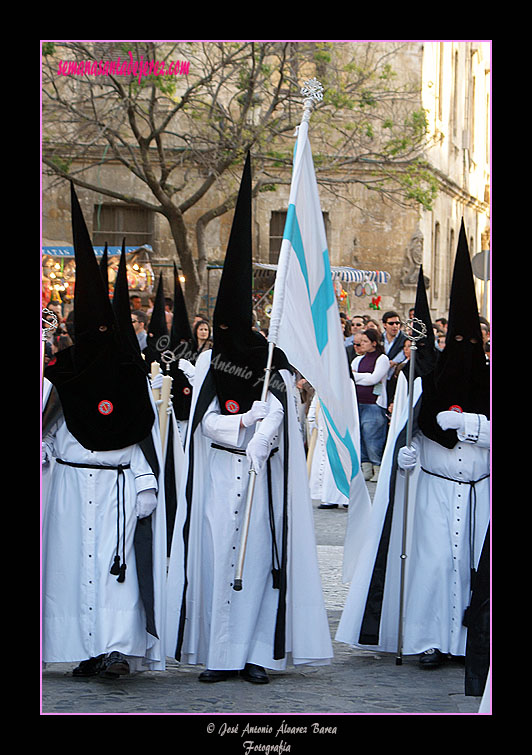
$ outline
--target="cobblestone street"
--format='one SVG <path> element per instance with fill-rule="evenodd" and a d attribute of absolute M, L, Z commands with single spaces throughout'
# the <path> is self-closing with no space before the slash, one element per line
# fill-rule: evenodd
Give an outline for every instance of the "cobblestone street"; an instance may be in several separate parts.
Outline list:
<path fill-rule="evenodd" d="M 191 714 L 193 725 L 203 731 L 209 722 L 208 717 L 212 714 L 216 732 L 221 736 L 221 727 L 229 726 L 237 713 L 248 717 L 239 718 L 241 732 L 246 720 L 259 715 L 303 718 L 308 726 L 314 718 L 325 725 L 330 716 L 340 717 L 341 726 L 348 726 L 350 714 L 476 714 L 481 698 L 464 696 L 464 668 L 459 662 L 449 661 L 440 668 L 428 671 L 418 668 L 417 657 L 404 657 L 402 665 L 397 666 L 393 655 L 355 649 L 333 641 L 334 659 L 332 664 L 313 671 L 298 671 L 292 667 L 284 672 L 270 672 L 270 685 L 252 685 L 238 678 L 214 685 L 199 684 L 197 678 L 201 669 L 169 661 L 165 672 L 148 672 L 110 681 L 101 678 L 75 679 L 70 675 L 74 664 L 52 664 L 44 671 L 42 677 L 42 713 L 47 714 L 164 714 Z M 347 509 L 322 510 L 314 507 L 319 560 L 331 633 L 334 637 L 348 588 L 341 581 L 343 546 L 347 516 Z"/>

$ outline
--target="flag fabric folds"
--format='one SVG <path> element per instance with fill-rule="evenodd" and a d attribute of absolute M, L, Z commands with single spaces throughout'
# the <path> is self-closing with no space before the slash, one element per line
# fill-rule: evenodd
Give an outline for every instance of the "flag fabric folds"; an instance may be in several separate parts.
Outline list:
<path fill-rule="evenodd" d="M 278 265 L 268 339 L 284 351 L 290 363 L 303 374 L 316 390 L 326 422 L 327 434 L 326 449 L 337 488 L 349 499 L 351 483 L 359 471 L 358 444 L 358 412 L 349 373 L 345 346 L 333 285 L 324 225 L 310 144 L 308 138 L 308 122 L 304 120 L 299 127 L 295 152 L 288 210 Z"/>

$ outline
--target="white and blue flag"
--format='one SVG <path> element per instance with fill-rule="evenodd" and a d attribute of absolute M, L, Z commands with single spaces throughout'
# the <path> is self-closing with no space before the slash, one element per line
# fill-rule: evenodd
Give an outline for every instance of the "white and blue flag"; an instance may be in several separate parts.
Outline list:
<path fill-rule="evenodd" d="M 299 127 L 294 159 L 292 179 L 287 216 L 278 265 L 268 339 L 284 351 L 289 361 L 311 384 L 317 393 L 327 428 L 326 448 L 330 465 L 337 488 L 349 500 L 352 480 L 359 474 L 359 443 L 358 412 L 351 379 L 333 284 L 326 238 L 311 150 L 308 138 L 308 122 L 304 120 Z"/>

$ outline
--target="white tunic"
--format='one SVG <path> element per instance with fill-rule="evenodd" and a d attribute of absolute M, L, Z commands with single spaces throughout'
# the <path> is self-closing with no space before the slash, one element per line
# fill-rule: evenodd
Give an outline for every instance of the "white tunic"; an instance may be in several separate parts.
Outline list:
<path fill-rule="evenodd" d="M 43 487 L 43 551 L 42 613 L 43 662 L 76 662 L 116 650 L 131 657 L 133 669 L 145 667 L 161 669 L 165 667 L 164 650 L 161 645 L 164 599 L 165 557 L 164 496 L 157 501 L 164 515 L 152 514 L 154 571 L 155 616 L 158 639 L 147 632 L 145 613 L 139 592 L 133 538 L 137 522 L 136 499 L 138 491 L 160 488 L 159 484 L 138 444 L 114 451 L 93 452 L 82 447 L 68 430 L 63 418 L 56 430 L 43 440 L 48 453 L 46 483 Z M 119 554 L 122 560 L 124 523 L 122 499 L 125 503 L 125 560 L 127 565 L 125 581 L 121 583 L 110 573 L 117 547 L 117 517 L 119 513 Z M 117 471 L 67 466 L 56 462 L 57 458 L 74 463 L 115 466 L 129 464 L 119 479 Z M 119 511 L 117 507 L 117 482 L 119 482 Z"/>
<path fill-rule="evenodd" d="M 214 399 L 194 435 L 194 492 L 189 540 L 186 627 L 180 661 L 192 664 L 202 664 L 211 669 L 241 669 L 248 662 L 272 669 L 284 669 L 289 658 L 294 663 L 329 664 L 332 650 L 318 567 L 303 445 L 292 396 L 288 396 L 294 463 L 304 473 L 299 496 L 289 494 L 287 623 L 286 636 L 286 657 L 279 660 L 273 658 L 273 642 L 279 595 L 272 585 L 272 540 L 269 517 L 266 466 L 257 475 L 242 578 L 243 590 L 234 591 L 233 583 L 240 542 L 249 475 L 249 463 L 245 455 L 214 448 L 211 443 L 244 451 L 256 428 L 240 428 L 241 415 L 222 416 Z M 183 588 L 183 525 L 187 514 L 183 488 L 179 500 L 169 567 L 168 585 L 167 654 L 174 657 Z M 261 432 L 268 436 L 271 449 L 280 448 L 271 459 L 276 538 L 280 554 L 281 548 L 281 508 L 283 479 L 282 406 L 273 395 L 268 394 L 269 414 L 261 423 Z M 198 359 L 191 418 L 199 388 L 210 363 L 210 352 Z"/>
<path fill-rule="evenodd" d="M 320 409 L 317 394 L 312 399 L 307 418 L 310 432 L 316 430 L 317 436 L 311 466 L 309 481 L 311 498 L 327 504 L 348 504 L 348 498 L 340 492 L 335 482 L 330 465 L 326 449 L 327 432 L 323 415 Z"/>
<path fill-rule="evenodd" d="M 490 517 L 490 482 L 488 477 L 475 485 L 476 500 L 472 542 L 470 550 L 470 504 L 475 498 L 468 483 L 488 475 L 490 470 L 489 421 L 477 415 L 466 415 L 466 433 L 453 449 L 447 449 L 417 433 L 412 442 L 418 449 L 418 463 L 410 475 L 405 571 L 406 576 L 402 651 L 405 655 L 421 653 L 430 648 L 457 655 L 465 655 L 466 628 L 462 626 L 463 612 L 469 603 L 470 565 L 477 567 Z M 403 405 L 401 421 L 397 418 L 383 457 L 383 466 L 374 499 L 372 511 L 349 542 L 357 550 L 349 571 L 351 584 L 336 636 L 337 640 L 354 646 L 389 652 L 398 651 L 398 627 L 405 476 L 398 472 L 395 486 L 393 515 L 383 591 L 378 644 L 362 644 L 359 639 L 375 560 L 389 503 L 389 483 L 396 437 L 406 425 L 408 406 Z M 415 382 L 414 404 L 420 399 L 420 379 Z M 421 468 L 447 478 L 443 479 L 424 472 Z"/>
<path fill-rule="evenodd" d="M 414 439 L 414 445 L 419 446 L 421 471 L 418 477 L 409 581 L 405 612 L 404 653 L 419 653 L 429 648 L 438 648 L 441 652 L 461 656 L 465 655 L 467 631 L 462 622 L 465 610 L 470 601 L 470 568 L 477 568 L 490 517 L 490 483 L 489 420 L 475 415 L 465 415 L 470 425 L 477 424 L 480 431 L 475 442 L 466 439 L 467 435 L 452 449 L 447 449 L 419 433 Z M 476 482 L 474 491 L 467 482 Z"/>

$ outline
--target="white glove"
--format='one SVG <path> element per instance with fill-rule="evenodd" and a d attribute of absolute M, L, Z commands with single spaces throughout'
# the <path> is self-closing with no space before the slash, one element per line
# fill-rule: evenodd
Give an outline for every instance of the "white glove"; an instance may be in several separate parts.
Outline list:
<path fill-rule="evenodd" d="M 151 379 L 151 388 L 154 390 L 159 389 L 162 387 L 163 383 L 163 374 L 160 372 L 155 375 L 155 377 Z"/>
<path fill-rule="evenodd" d="M 255 423 L 257 421 L 263 419 L 268 413 L 268 406 L 267 402 L 263 401 L 255 401 L 249 411 L 243 414 L 241 419 L 243 426 L 248 427 Z"/>
<path fill-rule="evenodd" d="M 178 367 L 184 374 L 192 386 L 194 384 L 195 370 L 195 366 L 189 361 L 185 359 L 181 358 L 178 362 Z"/>
<path fill-rule="evenodd" d="M 413 469 L 416 465 L 417 455 L 417 449 L 413 446 L 405 446 L 399 450 L 397 459 L 399 467 L 404 470 L 409 470 Z"/>
<path fill-rule="evenodd" d="M 267 437 L 259 433 L 255 433 L 255 434 L 250 441 L 246 449 L 246 455 L 251 465 L 255 472 L 259 473 L 268 457 L 270 452 L 270 445 Z"/>
<path fill-rule="evenodd" d="M 138 518 L 144 518 L 148 516 L 153 512 L 157 505 L 157 497 L 155 489 L 152 488 L 138 492 L 136 500 L 136 510 Z"/>
<path fill-rule="evenodd" d="M 450 410 L 438 413 L 436 417 L 437 422 L 443 430 L 454 429 L 463 432 L 465 423 L 464 417 L 462 413 Z"/>
<path fill-rule="evenodd" d="M 42 465 L 48 463 L 50 457 L 49 456 L 49 452 L 47 447 L 45 443 L 43 441 L 42 444 Z"/>

